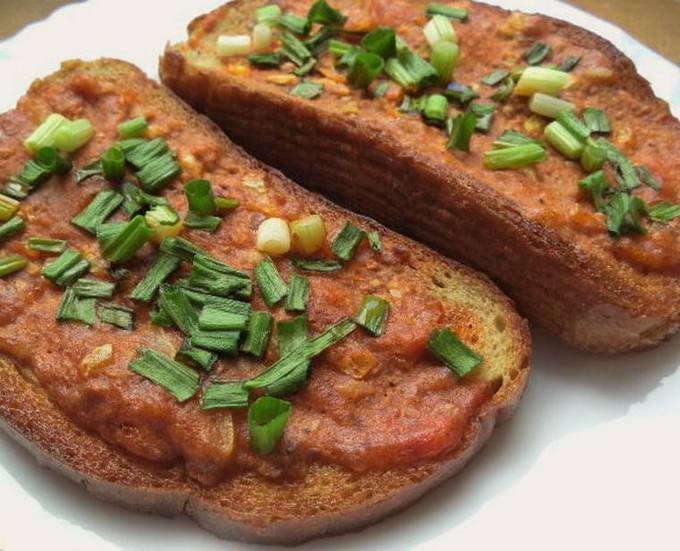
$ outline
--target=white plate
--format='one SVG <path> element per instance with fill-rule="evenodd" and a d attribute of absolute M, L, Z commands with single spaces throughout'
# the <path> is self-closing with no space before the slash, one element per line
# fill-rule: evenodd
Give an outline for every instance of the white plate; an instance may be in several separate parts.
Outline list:
<path fill-rule="evenodd" d="M 680 406 L 680 338 L 676 338 L 653 351 L 614 359 L 600 359 L 568 349 L 536 330 L 533 377 L 516 417 L 498 430 L 482 453 L 461 473 L 403 513 L 356 534 L 313 542 L 303 549 L 339 548 L 422 549 L 452 548 L 467 549 L 507 548 L 544 549 L 678 549 L 678 497 L 680 493 Z M 255 546 L 219 541 L 186 519 L 165 519 L 133 513 L 96 500 L 74 484 L 36 465 L 29 455 L 2 434 L 0 438 L 0 551 L 124 549 L 149 551 L 243 549 Z M 187 21 L 219 4 L 220 0 L 94 0 L 61 8 L 47 20 L 32 25 L 0 46 L 0 110 L 11 108 L 33 79 L 51 73 L 63 58 L 118 57 L 133 62 L 152 75 L 157 75 L 157 58 L 167 40 L 183 39 Z M 652 83 L 658 95 L 671 103 L 677 116 L 680 112 L 680 70 L 612 25 L 554 0 L 515 0 L 497 4 L 561 17 L 607 37 L 636 62 L 641 73 Z M 3 0 L 1 9 L 10 9 Z"/>

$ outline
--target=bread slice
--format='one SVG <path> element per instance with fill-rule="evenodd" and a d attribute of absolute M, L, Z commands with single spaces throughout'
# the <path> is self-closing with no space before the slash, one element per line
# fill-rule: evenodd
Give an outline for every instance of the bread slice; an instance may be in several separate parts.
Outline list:
<path fill-rule="evenodd" d="M 210 121 L 192 111 L 170 92 L 146 78 L 137 68 L 121 61 L 104 59 L 92 62 L 68 61 L 57 73 L 35 82 L 15 110 L 0 116 L 0 150 L 12 153 L 0 158 L 0 177 L 15 173 L 27 155 L 20 144 L 32 127 L 51 111 L 60 111 L 69 116 L 86 115 L 98 130 L 97 138 L 75 156 L 74 163 L 79 167 L 105 149 L 115 138 L 115 123 L 142 112 L 151 120 L 151 132 L 165 136 L 185 167 L 184 179 L 201 175 L 212 180 L 217 191 L 241 198 L 243 212 L 257 214 L 268 197 L 283 198 L 289 215 L 299 211 L 320 213 L 332 229 L 346 220 L 380 233 L 386 252 L 398 250 L 408 265 L 399 268 L 417 283 L 420 295 L 440 301 L 445 309 L 457 312 L 458 326 L 473 329 L 477 350 L 485 359 L 472 379 L 490 389 L 488 397 L 465 423 L 461 438 L 439 455 L 418 462 L 359 472 L 330 462 L 312 461 L 298 477 L 280 479 L 263 476 L 246 468 L 235 469 L 217 483 L 201 484 L 189 476 L 181 457 L 170 464 L 141 459 L 82 418 L 83 410 L 61 407 L 62 396 L 58 391 L 70 385 L 56 380 L 57 392 L 43 371 L 34 367 L 29 344 L 22 339 L 35 328 L 19 327 L 6 331 L 19 310 L 16 289 L 28 294 L 38 284 L 40 301 L 32 307 L 42 319 L 41 335 L 55 334 L 56 343 L 69 327 L 55 323 L 51 309 L 61 291 L 39 281 L 35 262 L 25 271 L 0 281 L 0 406 L 0 426 L 44 464 L 74 480 L 96 496 L 141 511 L 169 515 L 185 514 L 218 536 L 260 542 L 296 543 L 319 536 L 360 528 L 402 508 L 463 467 L 488 438 L 497 423 L 511 415 L 521 397 L 529 372 L 529 336 L 526 322 L 514 311 L 512 303 L 486 278 L 368 220 L 348 212 L 307 191 L 247 155 L 228 141 Z M 51 208 L 74 210 L 61 199 L 78 189 L 69 174 L 60 181 L 43 184 L 39 200 L 51 199 Z M 114 377 L 161 402 L 172 399 L 164 391 L 127 370 L 124 364 Z M 58 377 L 68 382 L 74 358 L 65 354 L 58 364 Z M 23 251 L 25 235 L 1 244 L 0 253 Z M 33 195 L 22 206 L 31 215 L 28 232 L 40 222 Z M 203 246 L 236 229 L 229 217 L 220 232 L 203 237 Z M 83 344 L 111 332 L 99 326 L 83 330 Z M 253 190 L 243 185 L 244 175 L 266 181 L 266 190 Z M 328 368 L 328 359 L 314 359 L 310 380 Z M 177 181 L 165 191 L 171 201 L 182 194 Z M 214 152 L 202 160 L 186 154 L 196 148 Z M 135 333 L 149 328 L 145 316 L 139 315 Z M 164 329 L 154 337 L 160 343 L 174 331 Z M 234 258 L 234 251 L 215 250 L 216 256 Z M 215 369 L 226 373 L 239 367 L 231 363 Z M 60 223 L 59 232 L 78 231 Z M 212 158 L 212 167 L 195 168 Z M 263 363 L 253 362 L 253 368 L 261 372 Z M 344 268 L 336 277 L 343 279 L 349 272 Z M 106 382 L 106 370 L 96 380 Z M 222 410 L 216 415 L 231 416 Z"/>
<path fill-rule="evenodd" d="M 446 133 L 423 124 L 417 116 L 398 113 L 399 97 L 375 99 L 347 86 L 342 72 L 334 74 L 331 63 L 322 64 L 322 71 L 304 77 L 325 86 L 324 94 L 313 100 L 292 96 L 289 89 L 299 80 L 284 70 L 257 69 L 241 57 L 217 58 L 214 47 L 219 34 L 243 34 L 253 26 L 255 8 L 272 2 L 261 0 L 236 0 L 192 21 L 187 42 L 168 46 L 159 66 L 163 82 L 198 110 L 208 115 L 249 152 L 311 189 L 319 191 L 351 209 L 361 212 L 454 258 L 461 259 L 490 275 L 516 302 L 521 312 L 573 346 L 600 353 L 616 353 L 654 346 L 680 327 L 680 218 L 665 227 L 655 226 L 646 237 L 609 238 L 604 219 L 576 184 L 585 175 L 580 166 L 549 150 L 548 160 L 523 171 L 483 171 L 481 158 L 502 131 L 513 128 L 540 138 L 544 124 L 528 111 L 527 98 L 514 97 L 497 109 L 489 135 L 475 134 L 468 156 L 445 150 Z M 542 41 L 553 48 L 549 63 L 560 63 L 569 56 L 581 56 L 581 62 L 571 73 L 576 82 L 562 94 L 579 108 L 587 106 L 605 108 L 614 125 L 613 142 L 637 164 L 647 164 L 663 183 L 663 192 L 640 191 L 645 201 L 680 200 L 680 125 L 637 72 L 631 62 L 606 40 L 566 22 L 539 15 L 527 15 L 473 2 L 450 2 L 470 10 L 469 22 L 455 24 L 462 53 L 454 78 L 472 86 L 493 70 L 523 64 L 522 55 L 534 44 Z M 423 55 L 429 50 L 422 34 L 428 0 L 365 1 L 330 2 L 349 16 L 348 28 L 365 31 L 380 25 L 394 27 Z M 274 2 L 299 14 L 306 14 L 312 0 Z M 482 97 L 496 90 L 479 85 Z"/>

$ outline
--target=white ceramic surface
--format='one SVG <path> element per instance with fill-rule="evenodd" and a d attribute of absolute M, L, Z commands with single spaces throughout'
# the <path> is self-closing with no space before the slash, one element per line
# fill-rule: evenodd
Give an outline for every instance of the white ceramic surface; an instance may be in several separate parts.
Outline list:
<path fill-rule="evenodd" d="M 680 485 L 680 337 L 653 351 L 608 360 L 570 350 L 535 329 L 534 373 L 525 397 L 515 418 L 499 429 L 482 453 L 459 475 L 404 512 L 360 533 L 312 542 L 301 549 L 491 549 L 632 549 L 677 550 Z M 38 466 L 31 457 L 5 436 L 0 434 L 0 551 L 69 550 L 182 550 L 253 549 L 257 547 L 218 540 L 185 519 L 170 520 L 133 513 L 96 500 L 74 484 Z M 156 76 L 157 59 L 166 41 L 183 39 L 186 22 L 219 4 L 221 0 L 92 0 L 60 9 L 46 20 L 32 25 L 0 45 L 0 110 L 11 108 L 33 79 L 54 71 L 61 59 L 116 56 L 132 62 Z M 496 4 L 560 17 L 604 35 L 632 58 L 656 91 L 680 116 L 680 70 L 612 25 L 559 2 L 546 0 L 510 0 Z M 0 0 L 0 14 L 16 5 L 22 0 Z"/>

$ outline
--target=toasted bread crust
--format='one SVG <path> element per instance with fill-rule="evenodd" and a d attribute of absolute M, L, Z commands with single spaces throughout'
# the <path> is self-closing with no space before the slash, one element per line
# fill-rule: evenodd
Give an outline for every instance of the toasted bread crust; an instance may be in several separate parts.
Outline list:
<path fill-rule="evenodd" d="M 484 310 L 486 332 L 497 341 L 502 380 L 498 389 L 470 423 L 465 432 L 462 445 L 436 460 L 403 469 L 357 474 L 336 466 L 314 465 L 303 478 L 290 482 L 272 482 L 247 473 L 237 474 L 213 488 L 205 488 L 187 478 L 181 465 L 165 468 L 133 458 L 78 427 L 51 402 L 30 371 L 0 358 L 0 426 L 25 447 L 42 463 L 62 473 L 99 497 L 140 511 L 171 515 L 185 513 L 207 529 L 223 537 L 272 543 L 296 543 L 318 536 L 359 528 L 405 506 L 464 465 L 490 435 L 496 423 L 508 417 L 517 405 L 527 381 L 530 340 L 527 325 L 515 312 L 510 301 L 486 278 L 465 267 L 441 257 L 405 238 L 391 235 L 413 251 L 423 269 L 423 286 L 436 285 L 455 301 L 463 301 Z M 375 229 L 381 228 L 376 224 L 336 208 L 322 198 L 303 190 L 277 172 L 248 157 L 219 134 L 218 129 L 206 119 L 194 113 L 167 91 L 150 81 L 135 67 L 115 59 L 88 63 L 73 61 L 64 64 L 61 70 L 41 82 L 63 78 L 74 72 L 85 72 L 97 78 L 135 82 L 139 102 L 153 104 L 178 114 L 187 125 L 194 125 L 217 136 L 225 149 L 242 157 L 242 162 L 268 173 L 270 181 L 292 195 L 301 196 L 322 210 L 333 209 L 340 215 Z M 494 322 L 498 316 L 504 318 L 502 327 Z"/>
<path fill-rule="evenodd" d="M 191 64 L 183 55 L 181 48 L 169 46 L 160 63 L 161 80 L 187 101 L 217 122 L 236 141 L 250 152 L 313 190 L 320 191 L 351 209 L 363 213 L 442 252 L 487 272 L 517 303 L 522 312 L 571 345 L 590 351 L 609 354 L 649 348 L 680 329 L 680 280 L 674 276 L 644 273 L 627 268 L 563 237 L 558 232 L 523 215 L 513 202 L 488 186 L 438 159 L 437 155 L 404 147 L 395 132 L 386 131 L 372 121 L 322 109 L 312 103 L 242 77 L 226 77 Z M 568 23 L 548 18 L 556 30 L 587 48 L 599 50 L 610 58 L 627 92 L 658 108 L 658 103 L 648 83 L 638 75 L 631 61 L 604 39 Z M 253 1 L 239 0 L 221 8 L 224 17 L 253 9 Z M 198 28 L 203 20 L 199 17 L 189 26 L 190 32 Z M 484 10 L 499 10 L 485 5 Z"/>

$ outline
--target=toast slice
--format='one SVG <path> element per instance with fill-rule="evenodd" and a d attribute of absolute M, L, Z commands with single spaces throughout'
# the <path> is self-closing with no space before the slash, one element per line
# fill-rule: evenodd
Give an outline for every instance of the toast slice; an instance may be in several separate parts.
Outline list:
<path fill-rule="evenodd" d="M 4 179 L 18 172 L 28 155 L 21 143 L 50 112 L 90 119 L 96 130 L 95 138 L 73 156 L 74 167 L 81 167 L 104 152 L 116 138 L 116 124 L 142 114 L 150 123 L 147 136 L 163 136 L 185 171 L 162 191 L 164 196 L 181 211 L 185 209 L 181 181 L 202 177 L 211 180 L 215 193 L 240 199 L 240 206 L 225 218 L 215 234 L 186 229 L 182 235 L 219 259 L 249 271 L 261 256 L 254 248 L 254 227 L 273 212 L 293 219 L 302 214 L 319 213 L 332 235 L 346 220 L 381 236 L 382 254 L 360 245 L 355 258 L 334 274 L 309 274 L 311 296 L 307 312 L 313 332 L 347 306 L 342 299 L 353 301 L 353 291 L 341 293 L 342 284 L 359 292 L 369 282 L 376 294 L 391 297 L 392 309 L 384 335 L 377 338 L 358 331 L 312 362 L 307 385 L 290 397 L 294 411 L 277 449 L 261 458 L 249 450 L 244 411 L 224 409 L 200 410 L 197 396 L 179 404 L 171 394 L 127 368 L 139 343 L 171 354 L 181 341 L 178 331 L 151 325 L 146 307 L 124 299 L 147 270 L 153 251 L 147 246 L 125 267 L 130 271 L 113 298 L 135 308 L 137 320 L 134 331 L 123 331 L 97 323 L 91 327 L 54 321 L 62 291 L 39 276 L 42 257 L 26 248 L 26 238 L 37 236 L 65 239 L 88 255 L 97 278 L 112 279 L 96 248 L 86 248 L 88 236 L 68 222 L 92 194 L 107 185 L 100 177 L 76 184 L 72 173 L 53 177 L 21 203 L 20 214 L 28 223 L 25 232 L 0 243 L 0 257 L 10 253 L 31 256 L 28 268 L 0 280 L 0 426 L 44 464 L 74 480 L 96 496 L 137 510 L 167 515 L 185 514 L 220 537 L 264 542 L 295 543 L 319 536 L 360 528 L 402 508 L 463 467 L 501 421 L 513 413 L 528 379 L 530 340 L 526 323 L 515 311 L 511 302 L 485 277 L 367 219 L 348 212 L 303 189 L 234 146 L 209 122 L 129 63 L 104 58 L 95 62 L 68 61 L 56 73 L 35 82 L 13 111 L 0 115 L 0 176 Z M 431 323 L 426 314 L 435 310 L 484 360 L 474 372 L 460 380 L 427 353 L 418 333 Z M 331 440 L 334 456 L 325 448 L 305 454 L 298 450 L 310 437 L 300 432 L 304 411 L 320 412 L 315 421 L 330 435 L 341 435 L 331 424 L 333 407 L 324 394 L 352 414 L 341 429 L 356 427 L 351 440 Z M 276 357 L 273 341 L 264 360 L 242 358 L 223 360 L 201 379 L 200 386 L 258 373 Z M 386 347 L 378 371 L 348 374 L 339 370 L 347 359 L 376 352 L 382 338 Z M 371 440 L 377 433 L 393 453 L 382 467 L 370 461 Z M 106 342 L 114 353 L 106 363 L 84 362 Z M 384 410 L 388 416 L 372 424 L 370 431 L 360 431 L 361 416 Z M 291 260 L 286 256 L 275 261 L 285 280 L 292 274 Z M 458 430 L 427 432 L 447 420 Z M 418 300 L 411 319 L 399 305 Z M 443 407 L 422 423 L 435 401 Z M 231 453 L 223 453 L 222 440 L 230 438 Z M 261 296 L 254 294 L 254 305 L 264 308 Z M 281 320 L 287 316 L 280 307 L 273 316 Z M 402 403 L 408 415 L 394 415 Z M 408 406 L 406 394 L 421 401 Z M 381 387 L 384 376 L 397 382 Z M 382 391 L 394 403 L 381 402 Z M 413 415 L 420 433 L 407 420 Z M 313 399 L 323 401 L 316 411 Z"/>
<path fill-rule="evenodd" d="M 680 125 L 637 72 L 631 62 L 606 40 L 566 22 L 539 15 L 522 14 L 479 3 L 463 1 L 444 3 L 470 12 L 467 21 L 453 23 L 461 50 L 454 80 L 478 91 L 481 103 L 497 105 L 489 132 L 473 134 L 470 153 L 447 150 L 446 131 L 423 123 L 419 114 L 401 112 L 404 92 L 384 74 L 364 92 L 349 84 L 345 70 L 336 68 L 334 53 L 320 53 L 318 64 L 304 77 L 295 77 L 290 60 L 274 68 L 252 64 L 242 54 L 219 58 L 216 52 L 217 36 L 249 34 L 255 21 L 254 10 L 268 3 L 305 17 L 312 0 L 236 0 L 192 21 L 187 42 L 168 46 L 159 64 L 162 81 L 198 110 L 208 115 L 235 141 L 261 160 L 278 168 L 298 182 L 454 258 L 461 259 L 491 276 L 516 302 L 520 311 L 571 345 L 599 353 L 615 353 L 652 347 L 679 329 L 680 314 L 680 219 L 646 225 L 647 235 L 609 236 L 606 215 L 597 211 L 589 194 L 576 184 L 588 174 L 549 146 L 546 160 L 519 170 L 488 170 L 483 167 L 484 154 L 495 147 L 494 141 L 506 130 L 515 130 L 541 140 L 547 120 L 529 111 L 527 97 L 512 94 L 506 102 L 489 99 L 499 88 L 480 83 L 490 72 L 526 66 L 525 55 L 533 45 L 548 45 L 552 53 L 541 62 L 558 65 L 570 59 L 580 61 L 571 72 L 572 83 L 561 95 L 579 109 L 592 106 L 607 111 L 614 132 L 606 136 L 636 165 L 645 165 L 664 186 L 659 192 L 643 185 L 633 193 L 650 204 L 663 201 L 680 204 Z M 364 2 L 338 0 L 330 3 L 349 18 L 344 27 L 356 34 L 337 34 L 339 40 L 356 43 L 356 36 L 381 26 L 392 27 L 411 49 L 427 59 L 430 50 L 423 33 L 429 0 L 375 0 Z M 319 96 L 309 99 L 290 93 L 301 80 L 324 87 Z M 275 30 L 272 50 L 278 47 L 279 30 Z M 376 96 L 378 81 L 385 86 Z"/>

